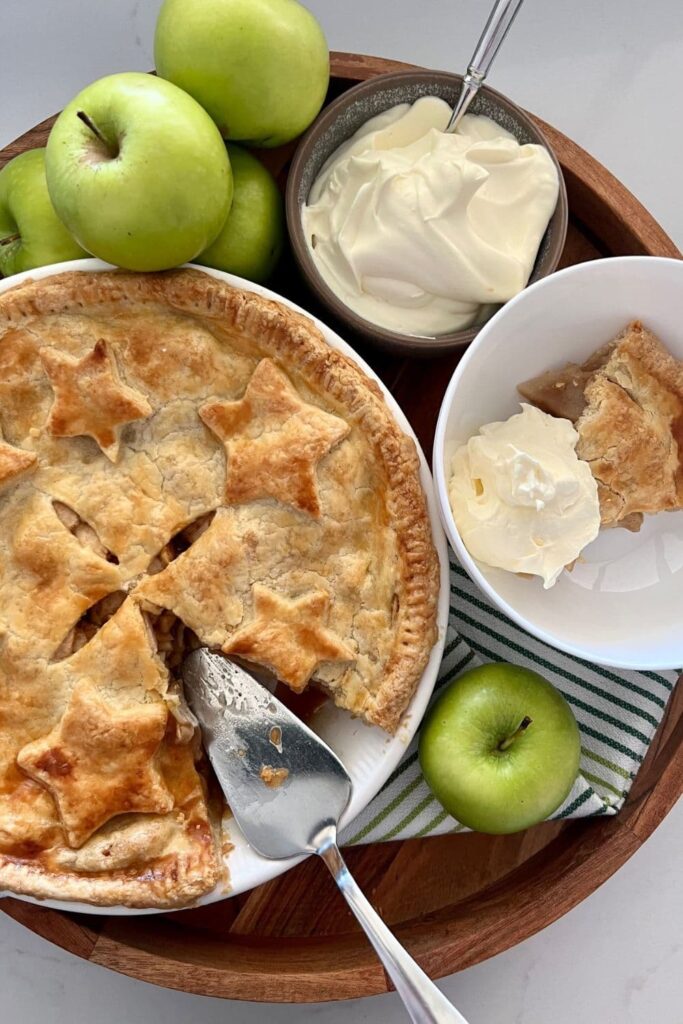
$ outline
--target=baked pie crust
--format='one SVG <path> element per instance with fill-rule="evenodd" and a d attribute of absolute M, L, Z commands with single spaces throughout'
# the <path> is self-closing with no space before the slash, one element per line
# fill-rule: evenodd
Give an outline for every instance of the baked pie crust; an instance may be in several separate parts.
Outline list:
<path fill-rule="evenodd" d="M 611 342 L 597 351 L 583 365 L 569 364 L 558 371 L 550 371 L 518 386 L 522 396 L 550 414 L 572 419 L 579 435 L 576 454 L 588 463 L 597 482 L 602 525 L 639 529 L 644 515 L 683 508 L 683 363 L 672 356 L 658 338 L 639 321 L 633 321 Z"/>
<path fill-rule="evenodd" d="M 19 285 L 0 298 L 0 888 L 36 896 L 155 907 L 183 905 L 213 888 L 221 876 L 219 805 L 210 795 L 198 731 L 174 675 L 185 651 L 195 644 L 211 645 L 267 669 L 297 692 L 310 684 L 324 688 L 340 707 L 390 731 L 396 729 L 434 645 L 439 572 L 413 442 L 398 429 L 376 385 L 349 359 L 329 348 L 312 322 L 276 302 L 236 289 L 198 271 L 182 270 L 161 274 L 71 272 Z"/>
<path fill-rule="evenodd" d="M 628 325 L 612 346 L 605 364 L 592 376 L 585 389 L 586 407 L 576 425 L 579 436 L 577 455 L 588 462 L 598 485 L 602 523 L 606 525 L 615 524 L 634 514 L 651 514 L 683 508 L 683 364 L 672 356 L 657 337 L 637 321 Z"/>

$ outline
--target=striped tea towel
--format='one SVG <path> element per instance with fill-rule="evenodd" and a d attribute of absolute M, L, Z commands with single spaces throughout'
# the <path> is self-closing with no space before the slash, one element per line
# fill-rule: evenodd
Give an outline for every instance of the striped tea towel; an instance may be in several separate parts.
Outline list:
<path fill-rule="evenodd" d="M 575 713 L 581 733 L 582 745 L 580 773 L 570 794 L 553 817 L 561 818 L 616 814 L 622 806 L 661 719 L 679 673 L 617 670 L 594 665 L 556 650 L 529 635 L 488 602 L 451 554 L 451 607 L 443 659 L 435 689 L 435 695 L 462 672 L 486 662 L 507 661 L 538 671 L 562 692 Z M 412 838 L 462 831 L 464 827 L 446 813 L 431 793 L 419 770 L 416 737 L 383 789 L 341 836 L 344 845 Z"/>

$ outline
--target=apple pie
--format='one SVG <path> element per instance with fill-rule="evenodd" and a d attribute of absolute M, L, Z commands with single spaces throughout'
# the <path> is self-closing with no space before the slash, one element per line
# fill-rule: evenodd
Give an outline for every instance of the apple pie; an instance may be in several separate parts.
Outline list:
<path fill-rule="evenodd" d="M 572 420 L 579 435 L 576 451 L 579 457 L 588 463 L 597 482 L 602 525 L 639 529 L 643 515 L 683 508 L 683 363 L 672 356 L 658 338 L 638 321 L 633 321 L 611 342 L 600 349 L 582 365 L 570 364 L 557 371 L 550 371 L 518 386 L 522 396 L 546 412 Z"/>
<path fill-rule="evenodd" d="M 401 719 L 434 644 L 439 574 L 414 443 L 397 428 L 379 389 L 352 361 L 328 347 L 312 321 L 277 303 L 232 287 L 196 270 L 160 274 L 70 272 L 16 286 L 0 298 L 0 888 L 35 896 L 150 907 L 183 905 L 212 889 L 221 876 L 219 816 L 196 722 L 184 701 L 177 670 L 188 650 L 205 644 L 265 670 L 298 693 L 311 684 L 324 689 L 339 707 L 391 732 Z"/>

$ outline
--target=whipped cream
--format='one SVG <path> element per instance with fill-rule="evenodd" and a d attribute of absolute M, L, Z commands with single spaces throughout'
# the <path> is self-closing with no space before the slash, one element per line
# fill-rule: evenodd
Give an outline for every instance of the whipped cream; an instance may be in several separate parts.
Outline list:
<path fill-rule="evenodd" d="M 515 572 L 542 576 L 546 589 L 555 584 L 563 568 L 575 560 L 585 546 L 597 536 L 601 524 L 597 485 L 588 464 L 577 457 L 575 450 L 578 434 L 569 420 L 553 417 L 530 405 L 522 404 L 522 411 L 505 421 L 486 424 L 453 457 L 449 496 L 455 522 L 463 542 L 473 557 L 489 565 Z"/>
<path fill-rule="evenodd" d="M 329 158 L 315 182 L 302 213 L 304 231 L 315 263 L 326 283 L 352 310 L 371 322 L 404 334 L 432 336 L 467 327 L 522 290 L 528 282 L 542 238 L 556 205 L 559 188 L 557 169 L 544 146 L 520 143 L 487 116 L 466 115 L 453 135 L 444 132 L 452 111 L 446 102 L 436 97 L 424 97 L 411 104 L 400 104 L 371 119 Z"/>

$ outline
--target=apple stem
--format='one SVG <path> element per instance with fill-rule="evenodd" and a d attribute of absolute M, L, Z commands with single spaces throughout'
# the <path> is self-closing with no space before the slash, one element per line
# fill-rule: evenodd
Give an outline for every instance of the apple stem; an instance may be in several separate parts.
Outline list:
<path fill-rule="evenodd" d="M 110 144 L 95 123 L 86 112 L 82 110 L 78 110 L 76 113 L 77 116 L 106 148 L 111 153 L 112 157 L 116 155 Z"/>
<path fill-rule="evenodd" d="M 14 233 L 0 240 L 0 246 L 4 246 L 16 241 L 18 241 L 21 237 L 19 233 Z"/>
<path fill-rule="evenodd" d="M 500 751 L 504 751 L 508 749 L 517 738 L 532 724 L 532 720 L 529 716 L 525 716 L 516 730 L 509 736 L 500 743 L 497 749 Z"/>

